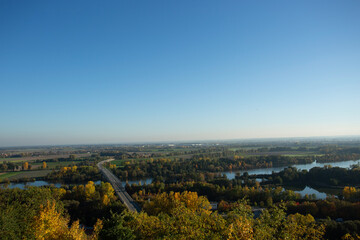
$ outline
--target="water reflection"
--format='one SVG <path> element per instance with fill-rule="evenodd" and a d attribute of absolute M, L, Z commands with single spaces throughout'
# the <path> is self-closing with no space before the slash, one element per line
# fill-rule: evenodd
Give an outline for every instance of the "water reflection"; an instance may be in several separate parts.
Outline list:
<path fill-rule="evenodd" d="M 130 185 L 134 184 L 141 185 L 145 185 L 145 184 L 147 185 L 152 183 L 152 178 L 149 178 L 140 180 L 129 181 L 125 181 L 127 182 L 122 181 L 122 184 L 124 188 L 127 183 Z"/>

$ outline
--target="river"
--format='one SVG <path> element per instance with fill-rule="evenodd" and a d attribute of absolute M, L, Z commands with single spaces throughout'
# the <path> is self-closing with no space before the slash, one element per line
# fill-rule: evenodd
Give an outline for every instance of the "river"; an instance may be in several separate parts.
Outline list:
<path fill-rule="evenodd" d="M 279 172 L 283 170 L 289 166 L 283 166 L 281 167 L 264 168 L 236 171 L 231 171 L 233 172 L 227 171 L 219 173 L 221 174 L 225 174 L 229 180 L 234 179 L 237 174 L 241 175 L 246 172 L 250 175 L 259 174 L 272 174 L 272 172 Z M 333 167 L 349 168 L 352 165 L 360 163 L 360 160 L 352 160 L 348 161 L 345 161 L 329 163 L 319 163 L 315 162 L 308 164 L 296 164 L 290 165 L 297 168 L 300 170 L 309 170 L 314 167 L 323 167 L 326 165 L 330 165 Z M 42 181 L 38 181 L 23 183 L 11 183 L 7 186 L 10 188 L 18 188 L 23 189 L 27 186 L 35 186 L 39 187 L 42 186 L 53 185 L 56 187 L 61 187 L 61 183 L 51 183 L 46 181 Z M 326 199 L 326 193 L 317 191 L 317 190 L 307 186 L 302 190 L 294 192 L 300 193 L 303 197 L 306 194 L 310 195 L 313 194 L 319 199 Z M 122 183 L 124 187 L 127 183 L 132 184 L 136 183 L 137 184 L 149 184 L 152 182 L 152 178 L 148 178 L 139 180 L 123 182 Z M 100 181 L 96 181 L 95 184 L 100 184 Z M 0 188 L 4 186 L 4 184 L 0 184 Z M 78 184 L 84 184 L 83 182 Z"/>

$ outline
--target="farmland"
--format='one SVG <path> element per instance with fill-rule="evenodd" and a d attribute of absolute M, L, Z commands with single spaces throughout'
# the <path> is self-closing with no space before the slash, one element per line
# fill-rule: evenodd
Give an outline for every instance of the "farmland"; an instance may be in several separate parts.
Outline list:
<path fill-rule="evenodd" d="M 0 180 L 8 179 L 11 181 L 21 179 L 28 179 L 32 178 L 43 177 L 53 171 L 51 170 L 35 170 L 31 171 L 27 171 L 9 172 L 5 173 L 0 175 Z"/>

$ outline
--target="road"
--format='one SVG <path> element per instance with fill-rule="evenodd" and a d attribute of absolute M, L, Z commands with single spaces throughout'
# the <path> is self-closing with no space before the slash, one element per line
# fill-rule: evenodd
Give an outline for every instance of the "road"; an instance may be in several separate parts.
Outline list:
<path fill-rule="evenodd" d="M 135 212 L 139 212 L 142 210 L 126 191 L 121 182 L 111 171 L 104 167 L 103 168 L 103 163 L 109 162 L 115 160 L 113 159 L 108 159 L 98 163 L 97 165 L 100 171 L 113 187 L 115 191 L 116 194 L 122 202 L 130 211 Z"/>

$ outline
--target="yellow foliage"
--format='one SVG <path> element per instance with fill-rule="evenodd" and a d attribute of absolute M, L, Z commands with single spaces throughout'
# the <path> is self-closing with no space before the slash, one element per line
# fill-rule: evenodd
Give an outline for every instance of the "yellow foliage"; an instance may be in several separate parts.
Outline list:
<path fill-rule="evenodd" d="M 95 185 L 93 181 L 89 181 L 85 186 L 85 195 L 86 199 L 92 199 L 94 197 L 95 191 Z"/>
<path fill-rule="evenodd" d="M 204 197 L 199 197 L 196 192 L 190 192 L 186 191 L 181 193 L 178 192 L 174 193 L 174 192 L 158 194 L 152 201 L 145 203 L 144 208 L 145 211 L 152 215 L 156 215 L 161 212 L 165 212 L 167 213 L 171 212 L 171 210 L 180 205 L 184 205 L 186 207 L 191 211 L 195 212 L 196 211 L 200 211 L 210 215 L 211 206 L 208 200 Z"/>
<path fill-rule="evenodd" d="M 105 193 L 102 198 L 102 204 L 106 206 L 110 203 L 110 199 L 109 198 Z"/>
<path fill-rule="evenodd" d="M 26 161 L 23 165 L 23 169 L 26 170 L 28 170 L 29 166 L 29 163 L 27 162 Z"/>
<path fill-rule="evenodd" d="M 33 227 L 35 238 L 39 240 L 52 239 L 59 239 L 67 229 L 67 221 L 61 215 L 61 214 L 56 211 L 55 206 L 55 202 L 47 202 L 47 206 L 41 206 L 39 214 L 34 218 Z"/>
<path fill-rule="evenodd" d="M 348 200 L 352 198 L 352 197 L 358 193 L 358 192 L 355 187 L 351 187 L 345 186 L 347 187 L 344 187 L 343 191 L 343 195 L 346 200 Z"/>
<path fill-rule="evenodd" d="M 287 239 L 300 239 L 298 238 L 305 239 L 311 239 L 315 240 L 318 239 L 322 239 L 324 232 L 325 229 L 323 225 L 317 225 L 315 219 L 309 214 L 305 216 L 300 214 L 296 213 L 297 214 L 289 215 L 287 219 L 287 224 L 284 230 L 290 234 L 287 235 L 292 236 Z"/>
<path fill-rule="evenodd" d="M 155 239 L 159 232 L 163 232 L 166 227 L 160 220 L 160 219 L 154 216 L 148 216 L 146 213 L 142 212 L 134 216 L 135 217 L 132 221 L 128 223 L 133 230 L 137 233 L 141 233 L 138 235 L 142 237 L 139 239 Z"/>
<path fill-rule="evenodd" d="M 45 169 L 47 168 L 47 163 L 45 162 L 42 163 L 42 168 Z"/>
<path fill-rule="evenodd" d="M 85 240 L 87 239 L 96 240 L 99 233 L 102 228 L 102 221 L 98 220 L 94 227 L 94 232 L 90 238 L 86 235 L 84 230 L 79 225 L 79 221 L 74 221 L 69 229 L 69 219 L 62 216 L 56 209 L 55 202 L 50 202 L 48 201 L 46 206 L 40 206 L 40 210 L 38 214 L 34 218 L 34 219 L 31 231 L 34 233 L 34 238 L 37 240 Z"/>
<path fill-rule="evenodd" d="M 74 172 L 77 170 L 77 166 L 74 166 L 70 169 Z"/>
<path fill-rule="evenodd" d="M 101 182 L 100 187 L 100 191 L 102 194 L 103 195 L 108 195 L 106 196 L 110 199 L 114 199 L 115 197 L 114 192 L 115 192 L 113 188 L 110 183 L 106 182 L 107 183 Z"/>
<path fill-rule="evenodd" d="M 360 236 L 356 234 L 357 235 L 353 236 L 348 233 L 346 234 L 340 239 L 345 240 L 359 240 L 360 238 Z"/>
<path fill-rule="evenodd" d="M 90 238 L 92 240 L 97 240 L 98 238 L 98 236 L 103 227 L 103 223 L 102 220 L 98 219 L 97 220 L 97 221 L 94 226 L 93 229 L 93 233 Z"/>
<path fill-rule="evenodd" d="M 229 225 L 228 230 L 227 239 L 230 240 L 247 240 L 254 239 L 253 232 L 252 224 L 247 218 L 243 217 L 241 217 L 234 219 L 234 221 Z"/>
<path fill-rule="evenodd" d="M 79 221 L 75 221 L 70 228 L 65 235 L 67 237 L 64 239 L 75 240 L 80 240 L 87 239 L 87 236 L 82 228 L 80 228 L 79 223 Z"/>
<path fill-rule="evenodd" d="M 61 198 L 66 194 L 66 190 L 63 188 L 55 188 L 51 189 L 51 190 L 54 195 L 55 196 L 59 198 Z"/>
<path fill-rule="evenodd" d="M 85 188 L 84 185 L 77 185 L 79 186 L 75 186 L 74 185 L 73 190 L 76 194 L 77 197 L 80 198 L 83 196 L 84 196 L 85 192 Z"/>

